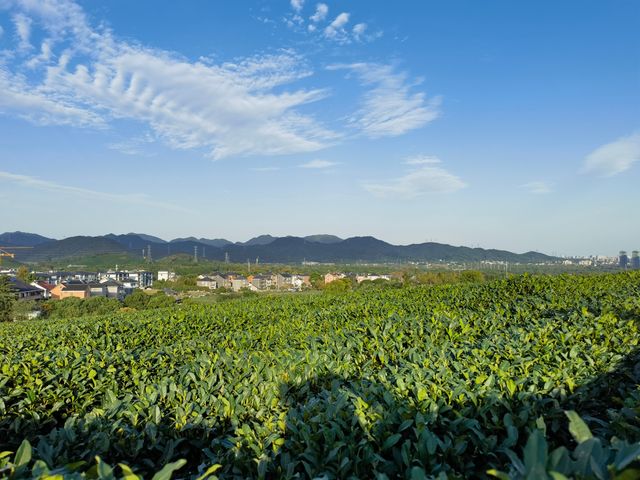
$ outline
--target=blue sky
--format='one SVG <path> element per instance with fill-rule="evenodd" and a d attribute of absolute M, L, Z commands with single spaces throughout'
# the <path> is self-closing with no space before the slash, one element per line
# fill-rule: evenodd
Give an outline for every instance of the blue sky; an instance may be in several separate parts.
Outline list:
<path fill-rule="evenodd" d="M 292 235 L 330 233 L 342 236 L 371 235 L 400 245 L 431 240 L 454 244 L 562 254 L 609 254 L 640 248 L 640 44 L 640 4 L 636 1 L 426 1 L 422 2 L 344 1 L 138 1 L 0 0 L 0 199 L 3 211 L 0 231 L 25 230 L 59 238 L 80 234 L 143 232 L 167 238 L 190 235 L 243 241 L 257 234 Z"/>

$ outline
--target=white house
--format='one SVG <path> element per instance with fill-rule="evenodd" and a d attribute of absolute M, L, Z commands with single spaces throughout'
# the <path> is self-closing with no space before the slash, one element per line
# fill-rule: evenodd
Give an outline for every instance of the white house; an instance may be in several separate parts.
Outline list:
<path fill-rule="evenodd" d="M 158 271 L 157 276 L 157 280 L 160 281 L 174 281 L 178 278 L 177 277 L 176 273 L 171 271 Z"/>

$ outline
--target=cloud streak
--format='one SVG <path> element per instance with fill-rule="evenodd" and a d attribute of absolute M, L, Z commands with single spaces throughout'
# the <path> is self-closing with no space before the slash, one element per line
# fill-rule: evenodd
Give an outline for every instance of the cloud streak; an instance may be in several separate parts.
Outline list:
<path fill-rule="evenodd" d="M 532 181 L 525 184 L 521 185 L 521 188 L 525 189 L 530 193 L 538 195 L 542 195 L 551 193 L 552 191 L 551 185 L 546 182 L 540 181 Z"/>
<path fill-rule="evenodd" d="M 390 180 L 379 182 L 363 182 L 363 188 L 375 196 L 382 198 L 390 198 L 411 199 L 430 194 L 444 194 L 453 193 L 462 189 L 468 186 L 459 177 L 451 173 L 442 167 L 436 166 L 432 164 L 418 163 L 413 163 L 414 167 L 411 171 L 404 175 Z M 426 157 L 432 159 L 435 157 Z"/>
<path fill-rule="evenodd" d="M 583 173 L 591 173 L 606 177 L 614 176 L 624 172 L 631 168 L 634 163 L 640 161 L 640 131 L 630 135 L 619 138 L 596 149 L 586 157 L 582 169 Z"/>
<path fill-rule="evenodd" d="M 393 66 L 367 63 L 329 65 L 328 70 L 346 70 L 356 73 L 363 85 L 370 88 L 361 101 L 361 108 L 350 117 L 349 122 L 351 126 L 357 129 L 370 138 L 376 138 L 388 136 L 398 136 L 410 131 L 421 127 L 437 118 L 441 114 L 439 109 L 441 102 L 440 96 L 427 99 L 425 92 L 413 92 L 413 88 L 422 82 L 408 79 L 408 73 L 396 71 Z"/>
<path fill-rule="evenodd" d="M 325 169 L 339 164 L 338 162 L 326 161 L 328 160 L 315 159 L 317 160 L 312 160 L 306 163 L 299 165 L 300 168 L 311 169 Z"/>
<path fill-rule="evenodd" d="M 63 194 L 68 194 L 84 198 L 88 200 L 94 200 L 113 201 L 121 203 L 145 206 L 186 213 L 190 213 L 190 210 L 170 204 L 156 201 L 145 195 L 139 194 L 119 194 L 103 192 L 77 187 L 64 185 L 49 181 L 39 179 L 35 177 L 8 172 L 4 171 L 0 171 L 0 180 L 29 188 Z"/>

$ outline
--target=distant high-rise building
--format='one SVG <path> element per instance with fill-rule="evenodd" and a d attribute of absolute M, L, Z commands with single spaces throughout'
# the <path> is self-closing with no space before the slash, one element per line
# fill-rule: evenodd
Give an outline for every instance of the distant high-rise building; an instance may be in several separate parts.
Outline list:
<path fill-rule="evenodd" d="M 632 252 L 631 263 L 631 267 L 634 269 L 640 269 L 640 255 L 639 251 L 636 250 Z"/>
<path fill-rule="evenodd" d="M 620 268 L 626 269 L 628 265 L 629 261 L 626 251 L 620 251 L 619 254 L 619 264 Z"/>

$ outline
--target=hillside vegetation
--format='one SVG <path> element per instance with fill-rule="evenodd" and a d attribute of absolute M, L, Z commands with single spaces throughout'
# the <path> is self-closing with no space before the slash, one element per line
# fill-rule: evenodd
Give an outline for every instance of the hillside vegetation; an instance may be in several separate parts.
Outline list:
<path fill-rule="evenodd" d="M 333 294 L 246 298 L 209 306 L 189 305 L 134 313 L 61 320 L 33 321 L 0 325 L 0 449 L 18 453 L 0 457 L 0 474 L 27 477 L 59 467 L 64 474 L 114 478 L 132 470 L 147 475 L 169 464 L 162 477 L 177 468 L 179 477 L 215 475 L 221 478 L 483 478 L 493 474 L 506 478 L 611 478 L 621 471 L 632 479 L 640 453 L 638 344 L 640 340 L 640 273 L 591 276 L 523 276 L 477 285 L 423 286 Z"/>

